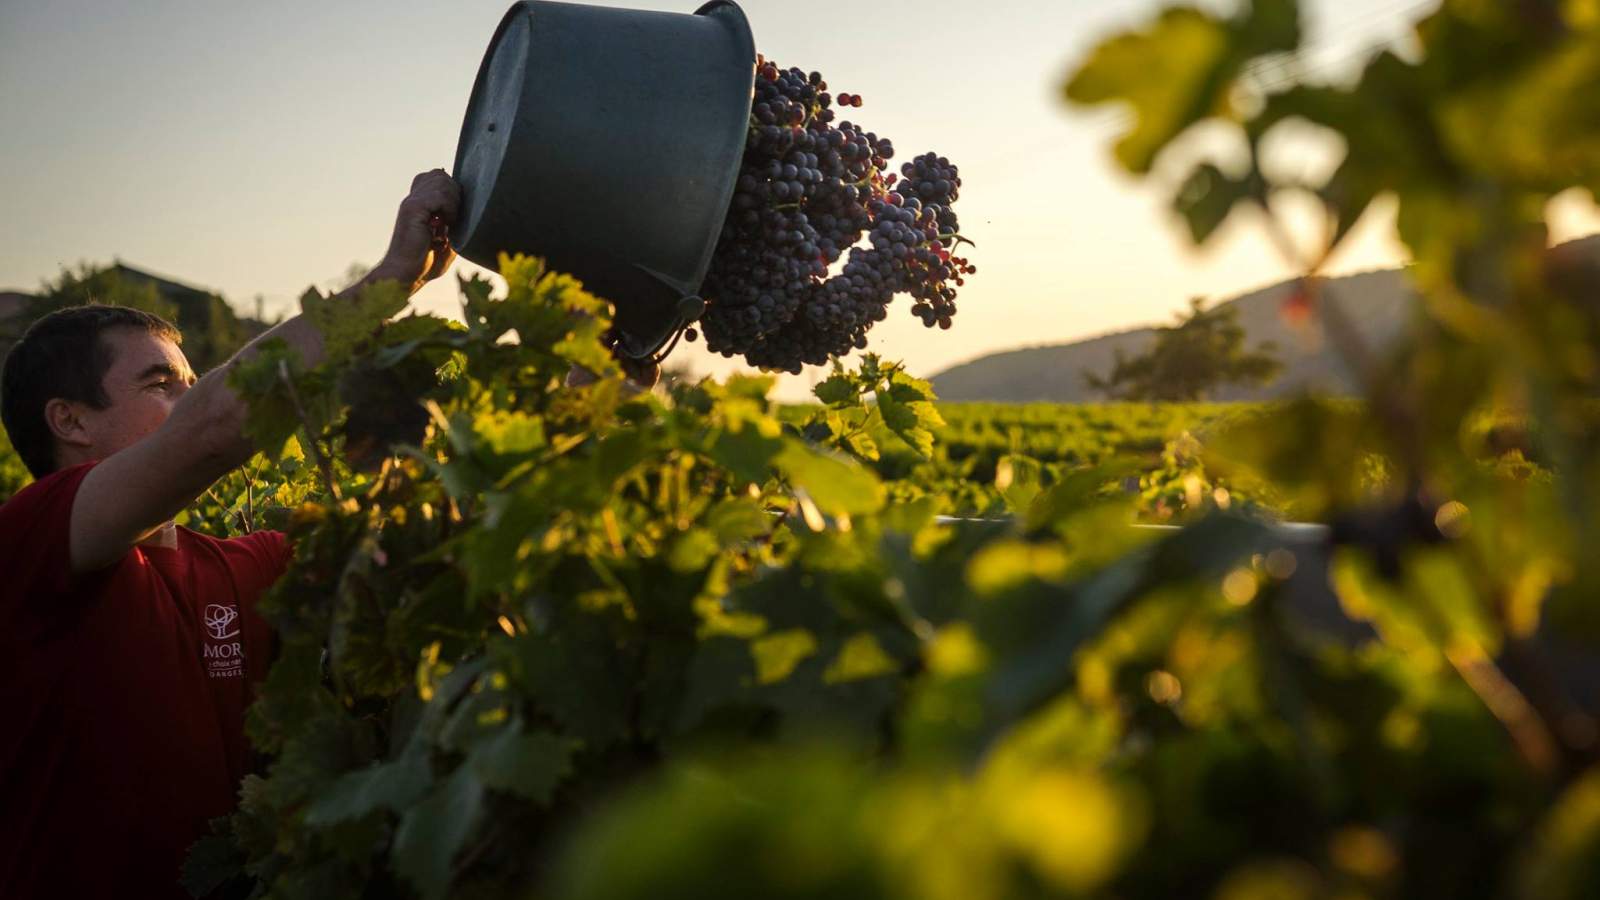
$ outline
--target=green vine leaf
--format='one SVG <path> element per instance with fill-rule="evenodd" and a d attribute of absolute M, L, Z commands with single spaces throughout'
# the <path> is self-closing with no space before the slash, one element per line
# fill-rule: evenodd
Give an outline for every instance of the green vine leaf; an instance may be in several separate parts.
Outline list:
<path fill-rule="evenodd" d="M 211 821 L 212 833 L 192 845 L 183 863 L 179 883 L 192 897 L 206 897 L 243 875 L 249 858 L 248 854 L 236 841 L 230 820 L 224 817 Z"/>
<path fill-rule="evenodd" d="M 571 749 L 568 742 L 548 732 L 520 733 L 516 728 L 508 727 L 495 736 L 479 743 L 472 752 L 469 763 L 482 783 L 489 788 L 509 792 L 540 804 L 547 804 L 556 788 L 572 771 L 570 759 Z"/>
<path fill-rule="evenodd" d="M 440 900 L 446 895 L 452 880 L 452 869 L 457 853 L 474 831 L 480 814 L 485 787 L 472 767 L 463 765 L 419 803 L 409 808 L 401 818 L 394 838 L 391 860 L 395 872 L 407 880 L 424 900 Z"/>
<path fill-rule="evenodd" d="M 370 344 L 386 320 L 404 309 L 408 301 L 406 291 L 395 281 L 379 281 L 363 285 L 354 296 L 325 296 L 313 288 L 307 291 L 301 298 L 302 313 L 308 317 L 321 335 L 326 365 L 338 367 Z"/>
<path fill-rule="evenodd" d="M 1101 44 L 1063 87 L 1066 100 L 1087 106 L 1119 101 L 1131 108 L 1135 121 L 1116 146 L 1116 158 L 1129 172 L 1147 175 L 1159 154 L 1193 125 L 1214 116 L 1230 120 L 1241 118 L 1230 94 L 1246 62 L 1262 56 L 1293 51 L 1301 39 L 1297 0 L 1253 0 L 1233 20 L 1220 19 L 1203 10 L 1188 6 L 1167 8 L 1146 31 L 1124 33 Z"/>
<path fill-rule="evenodd" d="M 860 394 L 859 388 L 850 377 L 837 371 L 815 386 L 812 392 L 825 404 L 831 406 L 858 405 Z"/>
<path fill-rule="evenodd" d="M 1165 10 L 1149 31 L 1125 34 L 1102 44 L 1065 86 L 1065 98 L 1077 104 L 1092 105 L 1120 101 L 1131 107 L 1136 121 L 1116 146 L 1117 159 L 1130 173 L 1148 173 L 1158 153 L 1191 125 L 1223 110 L 1231 38 L 1225 22 L 1195 8 L 1181 7 Z"/>
<path fill-rule="evenodd" d="M 227 373 L 227 385 L 248 402 L 244 431 L 260 451 L 269 455 L 278 455 L 301 423 L 290 388 L 296 384 L 305 385 L 305 374 L 298 352 L 293 350 L 279 337 L 261 344 L 253 358 L 234 363 Z"/>
<path fill-rule="evenodd" d="M 897 370 L 893 373 L 888 389 L 877 391 L 878 406 L 886 425 L 921 457 L 925 459 L 931 457 L 934 443 L 934 430 L 942 427 L 946 424 L 933 403 L 934 395 L 930 384 Z"/>
<path fill-rule="evenodd" d="M 873 512 L 882 507 L 883 494 L 880 482 L 872 472 L 843 458 L 808 446 L 794 439 L 784 441 L 783 449 L 772 459 L 772 464 L 794 487 L 805 490 L 822 513 L 833 515 L 842 513 L 854 516 Z"/>
<path fill-rule="evenodd" d="M 1179 191 L 1175 199 L 1175 208 L 1184 218 L 1189 228 L 1192 240 L 1197 245 L 1203 245 L 1227 219 L 1238 204 L 1257 198 L 1250 181 L 1230 178 L 1214 164 L 1202 163 L 1196 167 Z"/>
<path fill-rule="evenodd" d="M 402 811 L 414 804 L 432 785 L 432 772 L 425 752 L 419 748 L 404 753 L 396 760 L 345 774 L 327 790 L 319 795 L 306 812 L 306 824 L 316 827 L 325 827 L 359 819 L 377 810 Z"/>

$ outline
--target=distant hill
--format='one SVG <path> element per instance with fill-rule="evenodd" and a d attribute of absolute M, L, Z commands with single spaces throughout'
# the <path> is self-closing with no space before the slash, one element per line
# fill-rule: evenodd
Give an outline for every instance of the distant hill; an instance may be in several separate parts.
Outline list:
<path fill-rule="evenodd" d="M 0 320 L 23 314 L 31 302 L 35 299 L 32 295 L 18 291 L 10 290 L 0 290 Z"/>
<path fill-rule="evenodd" d="M 1086 369 L 1104 376 L 1112 370 L 1116 350 L 1132 355 L 1143 352 L 1153 339 L 1154 329 L 1145 327 L 1070 343 L 995 353 L 948 369 L 932 377 L 933 389 L 943 401 L 1048 402 L 1096 402 L 1105 398 L 1088 387 L 1081 373 Z M 1237 308 L 1251 349 L 1263 342 L 1273 342 L 1285 370 L 1270 384 L 1260 388 L 1226 387 L 1216 393 L 1216 400 L 1260 400 L 1292 395 L 1311 385 L 1330 395 L 1355 393 L 1354 379 L 1331 348 L 1321 341 L 1311 343 L 1283 323 L 1279 307 L 1293 289 L 1293 282 L 1286 282 L 1229 300 L 1223 305 Z M 1417 300 L 1401 270 L 1382 270 L 1331 279 L 1324 284 L 1325 295 L 1337 303 L 1376 353 L 1393 344 L 1409 320 Z"/>

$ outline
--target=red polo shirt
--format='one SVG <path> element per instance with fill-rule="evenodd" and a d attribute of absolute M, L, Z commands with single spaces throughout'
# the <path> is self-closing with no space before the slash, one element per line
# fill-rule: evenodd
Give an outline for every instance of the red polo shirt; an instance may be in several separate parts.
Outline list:
<path fill-rule="evenodd" d="M 187 846 L 208 832 L 208 820 L 234 808 L 238 783 L 251 769 L 251 749 L 242 731 L 243 712 L 270 660 L 271 632 L 255 608 L 257 595 L 283 572 L 289 556 L 282 533 L 266 531 L 222 541 L 179 527 L 178 548 L 133 547 L 116 565 L 73 579 L 69 562 L 69 519 L 76 491 L 93 462 L 48 475 L 0 506 L 0 898 L 186 897 L 176 880 Z"/>

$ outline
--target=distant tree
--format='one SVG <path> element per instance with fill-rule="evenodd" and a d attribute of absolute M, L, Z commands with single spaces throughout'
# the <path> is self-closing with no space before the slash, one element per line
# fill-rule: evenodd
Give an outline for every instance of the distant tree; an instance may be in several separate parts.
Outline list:
<path fill-rule="evenodd" d="M 162 294 L 154 282 L 130 279 L 116 266 L 100 266 L 81 263 L 76 271 L 63 269 L 57 281 L 44 283 L 34 303 L 40 315 L 63 307 L 86 304 L 118 305 L 131 307 L 155 314 L 175 323 L 179 314 L 178 304 Z"/>
<path fill-rule="evenodd" d="M 1189 315 L 1180 315 L 1175 325 L 1156 329 L 1155 341 L 1145 353 L 1131 358 L 1118 349 L 1112 371 L 1104 378 L 1086 370 L 1083 374 L 1090 387 L 1114 399 L 1161 401 L 1199 401 L 1223 384 L 1266 384 L 1282 370 L 1282 364 L 1273 354 L 1273 343 L 1261 343 L 1254 352 L 1245 350 L 1245 330 L 1238 322 L 1237 309 L 1227 306 L 1204 309 L 1204 298 L 1191 298 Z"/>
<path fill-rule="evenodd" d="M 184 335 L 184 352 L 197 371 L 204 372 L 221 363 L 266 325 L 241 319 L 221 296 L 117 264 L 107 265 L 82 264 L 75 270 L 64 270 L 56 280 L 43 283 L 38 294 L 30 299 L 19 315 L 0 320 L 0 358 L 33 321 L 56 309 L 92 303 L 127 306 L 154 313 L 177 325 Z"/>
<path fill-rule="evenodd" d="M 57 280 L 43 283 L 38 294 L 29 298 L 17 314 L 0 321 L 0 358 L 32 322 L 52 311 L 63 307 L 88 304 L 122 305 L 152 313 L 173 322 L 177 321 L 178 305 L 162 295 L 155 284 L 135 282 L 124 277 L 113 268 L 82 264 L 75 270 L 63 269 Z"/>

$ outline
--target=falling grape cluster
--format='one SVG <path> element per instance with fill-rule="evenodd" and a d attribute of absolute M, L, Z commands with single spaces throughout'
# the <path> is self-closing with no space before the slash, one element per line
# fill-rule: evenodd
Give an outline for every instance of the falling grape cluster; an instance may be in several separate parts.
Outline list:
<path fill-rule="evenodd" d="M 951 327 L 957 289 L 977 268 L 951 251 L 962 241 L 954 208 L 961 183 L 956 165 L 931 152 L 903 164 L 898 174 L 887 170 L 895 152 L 891 141 L 839 117 L 839 111 L 863 105 L 859 94 L 830 94 L 821 73 L 781 68 L 762 57 L 758 65 L 749 132 L 733 197 L 702 291 L 709 304 L 701 323 L 709 349 L 728 357 L 743 355 L 751 365 L 794 373 L 867 346 L 866 330 L 887 317 L 887 307 L 897 294 L 910 294 L 913 313 L 927 326 Z"/>

